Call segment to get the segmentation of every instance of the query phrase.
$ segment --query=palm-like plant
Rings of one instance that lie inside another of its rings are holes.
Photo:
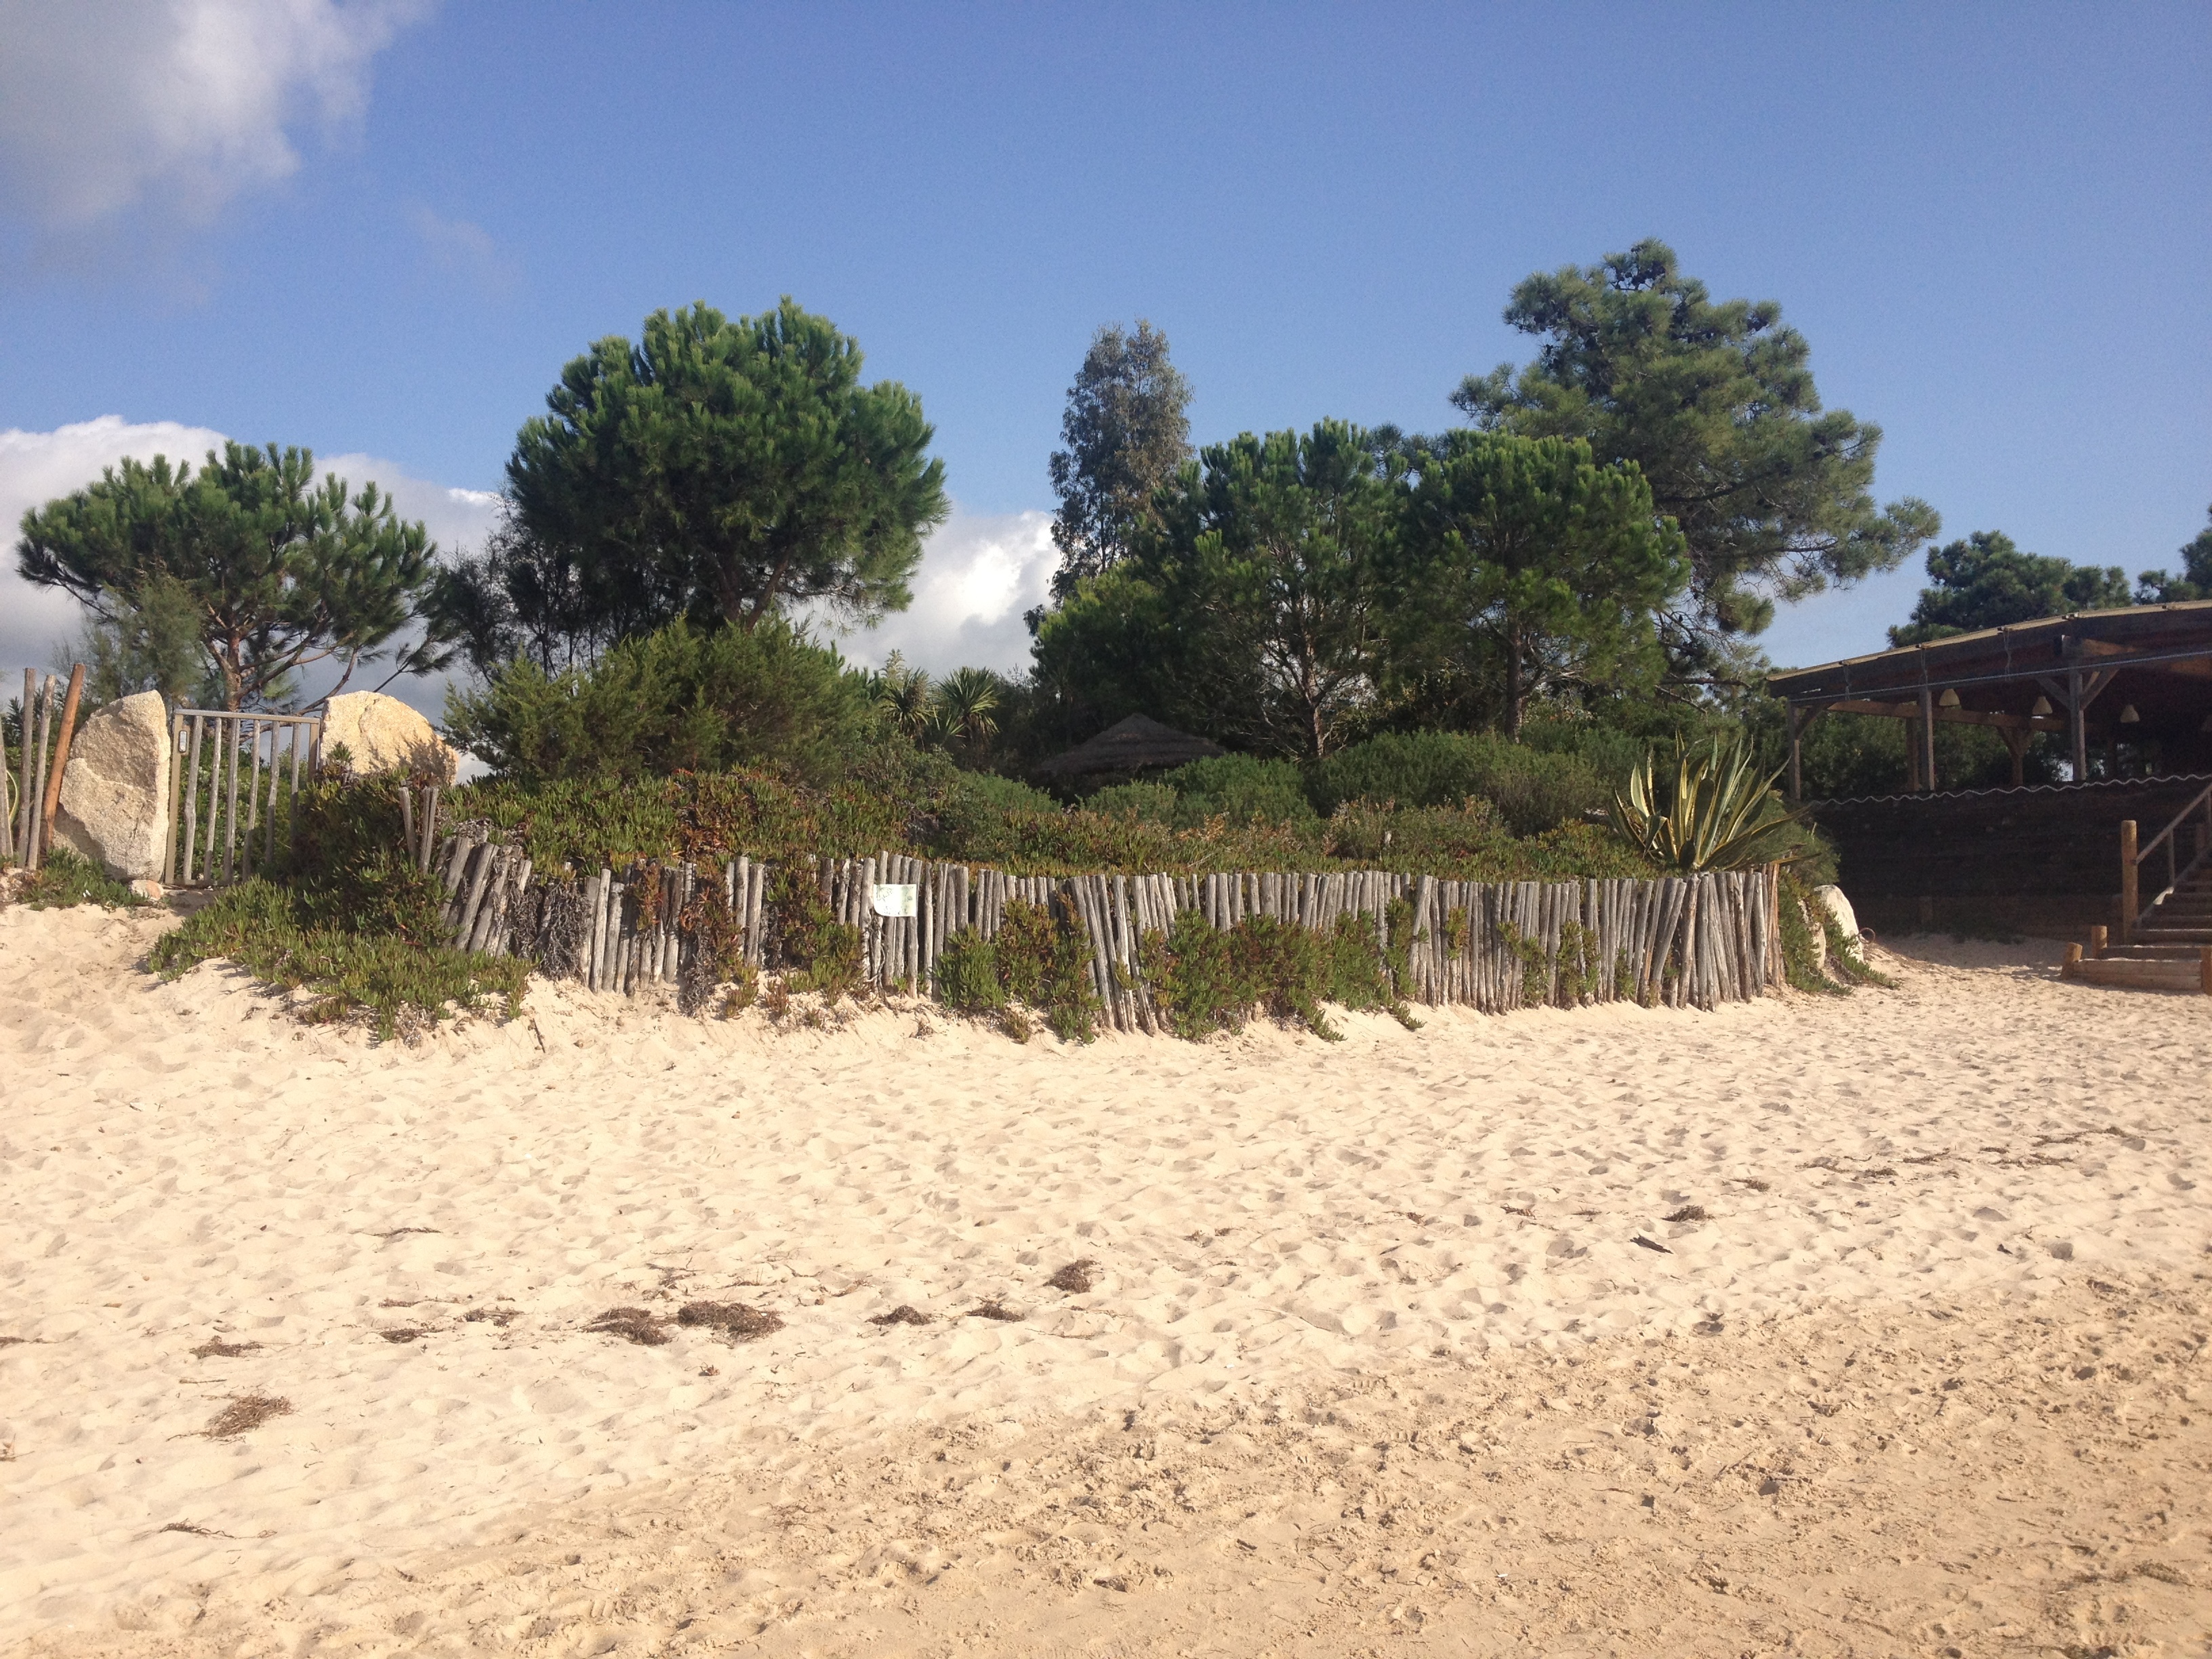
[[[970,744],[980,744],[994,734],[998,726],[994,714],[1000,702],[1001,684],[997,676],[983,668],[960,667],[936,687],[934,700],[940,726],[947,736]]]
[[[1737,737],[1692,746],[1676,741],[1674,769],[1663,793],[1654,756],[1649,752],[1613,802],[1608,816],[1614,828],[1656,865],[1686,872],[1738,868],[1759,860],[1767,837],[1802,816],[1785,808],[1773,791],[1781,772],[1762,777],[1753,765],[1748,744]]]
[[[932,725],[933,706],[931,681],[926,671],[906,665],[901,654],[894,652],[887,660],[882,674],[874,680],[874,705],[879,715],[901,732],[919,740],[927,736]]]

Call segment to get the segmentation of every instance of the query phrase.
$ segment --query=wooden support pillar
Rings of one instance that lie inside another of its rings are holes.
[[[2124,820],[2119,826],[2120,855],[2120,913],[2118,940],[2124,949],[2132,945],[2138,910],[2138,827],[2136,820]]]
[[[1918,741],[1921,778],[1919,787],[1932,793],[1936,787],[1934,741],[1935,720],[1933,695],[1929,688],[1923,686],[1918,694],[1919,713]]]
[[[2026,731],[2010,727],[1997,727],[1998,732],[2009,751],[2012,787],[2018,787],[2024,786],[2024,754],[2029,733]]]
[[[2089,951],[2092,956],[2100,959],[2106,957],[2109,953],[2109,933],[2106,925],[2098,924],[2091,926],[2088,931],[2090,935]]]
[[[1802,743],[1803,732],[1820,711],[1816,708],[1805,708],[1794,702],[1788,705],[1790,744],[1789,759],[1789,795],[1790,805],[1802,805],[1803,796],[1802,763]]]
[[[2071,761],[2075,783],[2086,782],[2087,775],[2087,759],[2086,710],[2081,672],[2075,669],[2069,672],[2066,687]]]

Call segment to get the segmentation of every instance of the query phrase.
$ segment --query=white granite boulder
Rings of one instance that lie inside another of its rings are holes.
[[[75,734],[62,780],[55,830],[55,841],[102,866],[111,877],[125,882],[160,878],[169,825],[169,799],[173,757],[168,714],[161,695],[150,691],[120,699],[95,711]]]
[[[422,714],[399,700],[378,692],[344,694],[330,699],[325,714],[320,748],[326,761],[342,744],[349,756],[349,771],[366,774],[393,770],[432,774],[441,782],[452,782],[457,757]]]
[[[1814,897],[1836,925],[1854,954],[1861,950],[1863,940],[1853,908],[1839,887],[1832,884],[1814,888]]]

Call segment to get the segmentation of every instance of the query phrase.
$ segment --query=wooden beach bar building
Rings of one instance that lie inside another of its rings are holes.
[[[1894,929],[1986,926],[2076,939],[2100,928],[2124,948],[2163,934],[2175,951],[2212,944],[2212,599],[2071,614],[1991,629],[1770,676],[1767,688],[1787,705],[1791,798],[1803,799],[1803,738],[1814,720],[1839,714],[1901,720],[1908,727],[1907,761],[1897,794],[1811,803],[1812,817],[1838,847],[1844,882],[1863,915]],[[1936,726],[1948,723],[1987,726],[2002,737],[2012,757],[2011,787],[1947,791],[1936,771]],[[2022,775],[2027,746],[2037,732],[2057,736],[2069,780],[2030,787]]]

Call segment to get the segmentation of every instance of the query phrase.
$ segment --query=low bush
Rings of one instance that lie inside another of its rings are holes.
[[[1486,732],[1422,732],[1378,736],[1340,750],[1316,766],[1310,782],[1314,803],[1331,813],[1346,803],[1394,804],[1400,808],[1455,807],[1477,799],[1490,803],[1508,830],[1517,836],[1534,836],[1579,819],[1605,805],[1605,782],[1596,769],[1577,753],[1540,750]]]
[[[1179,830],[1198,829],[1217,818],[1237,829],[1256,824],[1295,824],[1313,820],[1317,815],[1309,794],[1304,774],[1293,762],[1243,755],[1233,755],[1194,761],[1165,774],[1158,781],[1176,793],[1174,823]]]
[[[779,872],[767,900],[772,946],[786,966],[782,986],[786,992],[817,991],[830,1004],[851,993],[860,982],[863,944],[859,929],[836,921],[817,882],[808,874],[788,869]]]
[[[591,667],[550,674],[526,657],[507,664],[481,690],[449,692],[445,720],[448,737],[506,778],[538,782],[603,775],[635,779],[772,763],[821,781],[841,775],[853,750],[874,741],[882,732],[860,681],[836,653],[779,618],[769,617],[750,630],[729,626],[699,629],[681,623],[615,644]]]
[[[436,1022],[454,1011],[481,1012],[496,999],[507,1018],[518,1014],[529,968],[519,960],[422,945],[396,933],[369,934],[311,925],[292,890],[257,878],[231,889],[155,943],[149,964],[165,978],[175,978],[199,963],[221,957],[234,961],[257,978],[289,991],[304,988],[314,994],[301,1017],[313,1024],[365,1014],[382,1037]]]

